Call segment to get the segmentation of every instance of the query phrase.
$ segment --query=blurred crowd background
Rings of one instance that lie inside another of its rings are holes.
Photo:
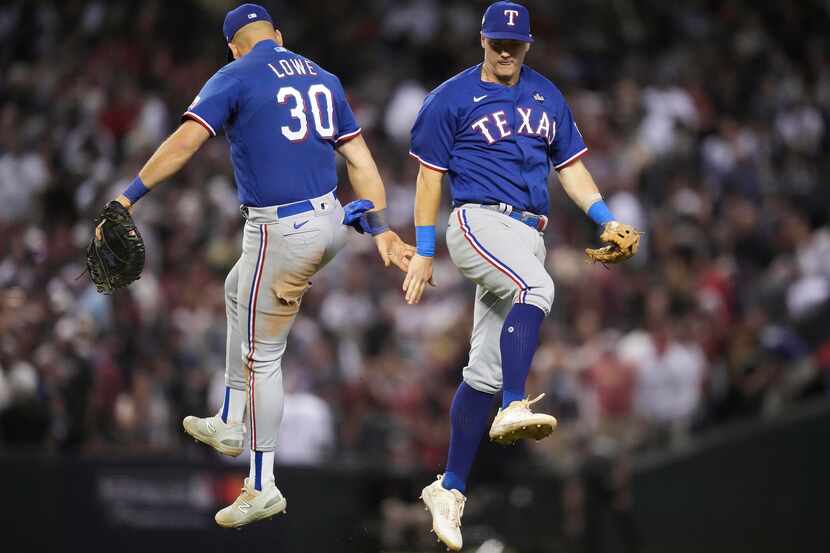
[[[526,62],[556,82],[568,99],[590,150],[585,160],[617,217],[646,231],[640,253],[631,263],[610,269],[584,263],[582,249],[596,242],[594,225],[568,200],[553,176],[547,264],[558,288],[553,314],[546,322],[527,390],[547,394],[541,405],[561,419],[555,438],[520,450],[516,458],[568,471],[596,449],[629,452],[676,448],[732,420],[773,417],[795,403],[830,391],[830,97],[830,5],[825,1],[529,1],[536,39]],[[224,137],[213,138],[182,172],[144,199],[134,212],[149,249],[142,279],[124,293],[102,297],[84,276],[83,255],[95,213],[127,185],[157,145],[172,131],[204,81],[226,61],[221,22],[229,1],[6,1],[0,8],[0,345],[0,450],[34,449],[65,454],[210,453],[183,439],[181,417],[213,413],[222,399],[225,339],[224,278],[239,254],[242,224]],[[283,366],[288,395],[278,459],[284,463],[382,466],[396,471],[441,469],[447,448],[449,404],[465,363],[471,326],[473,290],[459,275],[439,243],[435,286],[418,307],[405,306],[400,289],[403,274],[382,267],[371,240],[354,233],[346,250],[314,280],[292,333]],[[289,47],[340,76],[386,183],[393,226],[411,242],[416,162],[407,156],[409,130],[426,92],[482,58],[477,31],[486,2],[451,0],[308,0],[302,3],[266,2]],[[340,197],[351,199],[344,172]]]

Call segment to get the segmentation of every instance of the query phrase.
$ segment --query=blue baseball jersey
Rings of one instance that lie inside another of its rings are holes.
[[[542,215],[547,214],[549,206],[548,179],[551,166],[559,169],[583,155],[587,149],[563,95],[552,82],[527,66],[522,67],[518,83],[512,87],[482,81],[480,64],[462,72],[439,86],[426,97],[412,130],[410,154],[426,166],[449,174],[453,204],[475,203],[490,204],[506,203],[516,208]]]
[[[258,42],[247,55],[225,66],[209,79],[183,116],[201,123],[213,136],[223,127],[230,144],[230,151],[239,199],[243,205],[262,207],[286,204],[324,195],[337,187],[335,147],[361,133],[339,79],[310,60],[277,45],[273,40]]]

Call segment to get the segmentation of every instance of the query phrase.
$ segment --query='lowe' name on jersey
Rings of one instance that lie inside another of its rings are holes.
[[[519,209],[546,215],[549,202],[548,181],[551,165],[558,170],[583,155],[587,149],[562,94],[549,80],[526,66],[522,68],[519,82],[512,87],[481,81],[481,64],[463,72],[439,86],[426,98],[412,130],[410,153],[428,167],[449,173],[454,206],[469,203],[496,204],[503,202]]]
[[[281,205],[321,196],[333,190],[337,185],[334,148],[361,133],[338,78],[304,57],[278,46],[273,40],[258,42],[248,54],[220,69],[204,86],[183,116],[201,123],[214,137],[222,126],[230,143],[231,158],[239,199],[245,205],[259,207]]]

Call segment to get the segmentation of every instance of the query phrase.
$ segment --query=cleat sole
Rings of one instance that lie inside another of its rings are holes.
[[[556,422],[552,425],[544,424],[539,424],[528,426],[527,425],[513,428],[509,428],[503,433],[499,435],[490,435],[490,441],[502,445],[512,445],[522,439],[533,439],[538,441],[547,437],[555,430]]]

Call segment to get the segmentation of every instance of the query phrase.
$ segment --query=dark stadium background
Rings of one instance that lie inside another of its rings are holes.
[[[437,286],[417,308],[402,304],[399,273],[381,269],[370,240],[354,235],[346,251],[315,280],[293,332],[283,367],[289,392],[276,476],[289,501],[289,515],[236,532],[216,529],[212,513],[235,497],[248,459],[230,462],[185,439],[179,424],[185,414],[207,415],[219,405],[224,351],[223,277],[237,256],[241,225],[224,138],[212,139],[183,172],[142,201],[135,213],[148,244],[148,268],[139,283],[112,298],[100,296],[80,274],[92,216],[130,180],[226,55],[220,29],[227,1],[3,1],[0,12],[0,548],[5,552],[421,552],[442,550],[432,540],[417,494],[442,468],[448,438],[448,406],[465,360],[473,292],[460,278],[439,243]],[[553,439],[506,449],[485,444],[474,471],[463,529],[468,552],[818,552],[830,550],[826,505],[830,459],[830,39],[830,4],[826,2],[540,0],[529,2],[536,39],[527,63],[554,80],[567,96],[591,151],[586,163],[618,217],[646,230],[642,250],[633,262],[608,270],[582,262],[581,250],[594,239],[592,226],[554,183],[548,262],[558,293],[528,385],[561,420]],[[409,127],[426,91],[481,58],[477,30],[486,1],[308,1],[266,3],[291,48],[340,75],[386,181],[393,225],[411,241],[415,162],[406,156]]]

